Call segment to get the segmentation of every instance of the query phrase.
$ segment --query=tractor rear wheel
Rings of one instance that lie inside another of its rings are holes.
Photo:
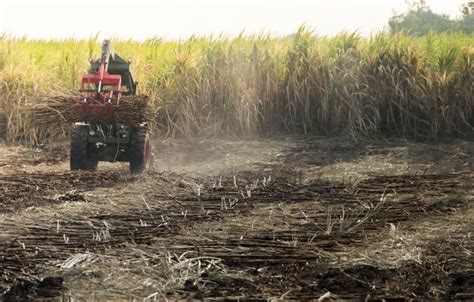
[[[99,159],[98,161],[97,154],[97,147],[95,143],[91,144],[92,143],[88,143],[87,154],[87,170],[90,171],[95,171],[97,170]]]
[[[88,143],[88,129],[85,127],[77,127],[72,130],[71,136],[70,155],[70,169],[74,170],[95,171],[97,167],[98,161],[96,155],[96,146]]]
[[[138,174],[149,169],[151,164],[151,147],[149,134],[146,128],[139,128],[137,129],[132,129],[130,135],[130,141],[128,149],[128,156],[130,164],[130,170],[131,174]]]

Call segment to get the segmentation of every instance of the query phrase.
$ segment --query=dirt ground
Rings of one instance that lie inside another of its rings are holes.
[[[97,173],[68,172],[68,144],[64,142],[33,148],[0,145],[0,302],[38,298],[54,301],[121,299],[134,300],[196,299],[275,300],[328,299],[386,299],[402,300],[406,298],[473,300],[474,293],[474,142],[455,140],[440,144],[425,144],[399,140],[355,142],[344,138],[306,138],[290,136],[256,141],[223,140],[163,141],[156,143],[156,161],[153,170],[140,176],[129,176],[127,164],[100,164]]]

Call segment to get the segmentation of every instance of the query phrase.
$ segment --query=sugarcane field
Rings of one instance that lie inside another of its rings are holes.
[[[190,1],[123,2],[97,1],[94,9],[74,2],[6,1],[0,3],[0,301],[409,301],[474,301],[474,1],[410,1],[310,1]],[[86,22],[86,14],[93,19],[104,14],[96,23]]]

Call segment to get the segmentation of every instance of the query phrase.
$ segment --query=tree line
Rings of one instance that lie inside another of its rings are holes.
[[[433,12],[425,0],[415,0],[406,2],[410,5],[408,11],[403,13],[392,16],[389,21],[389,28],[391,33],[405,32],[407,34],[417,36],[422,36],[432,32],[433,33],[452,32],[461,32],[469,34],[474,34],[474,1],[470,1],[461,7],[459,16],[455,19],[451,19],[447,14],[440,14]]]

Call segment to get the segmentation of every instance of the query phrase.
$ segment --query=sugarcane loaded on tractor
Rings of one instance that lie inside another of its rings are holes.
[[[83,121],[75,123],[71,134],[70,157],[70,170],[83,170],[92,171],[96,170],[99,161],[118,162],[129,162],[131,174],[140,173],[150,168],[154,158],[148,125],[145,121],[137,125],[130,126],[115,120],[114,115],[120,106],[122,95],[136,95],[137,83],[133,79],[130,69],[131,61],[126,61],[112,51],[110,40],[104,40],[102,48],[102,53],[100,59],[95,61],[91,60],[91,65],[89,73],[83,75],[76,105],[77,109],[81,111]]]

